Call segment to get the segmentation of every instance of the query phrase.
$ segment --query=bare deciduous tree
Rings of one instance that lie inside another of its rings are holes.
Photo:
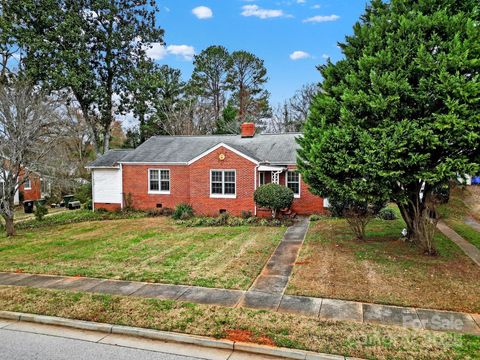
[[[267,131],[272,133],[293,132],[301,131],[309,113],[310,104],[313,98],[320,90],[319,85],[311,83],[304,85],[298,90],[297,90],[293,96],[282,104],[280,104],[274,109],[273,114],[267,126]]]
[[[0,181],[3,185],[3,192],[0,196],[0,215],[5,219],[7,236],[15,236],[14,221],[14,201],[16,192],[29,176],[34,173],[41,173],[43,167],[48,159],[51,148],[61,131],[60,120],[58,113],[58,103],[51,99],[46,98],[43,93],[28,85],[17,82],[10,85],[0,85]]]
[[[198,98],[188,98],[190,99],[185,99],[170,107],[164,109],[162,113],[163,117],[162,122],[160,125],[164,133],[170,135],[201,135],[211,133],[214,128],[214,119],[212,107],[200,102]]]

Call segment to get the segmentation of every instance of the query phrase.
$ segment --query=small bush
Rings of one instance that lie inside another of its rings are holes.
[[[256,189],[254,193],[254,200],[257,205],[261,207],[270,209],[272,212],[272,217],[276,217],[277,212],[282,209],[290,208],[293,202],[294,194],[292,190],[284,186],[272,183],[263,185]]]
[[[381,209],[377,216],[379,218],[383,220],[396,220],[397,218],[396,214],[393,209],[387,208]]]
[[[241,216],[243,219],[247,219],[252,218],[252,212],[249,210],[245,211],[247,210],[242,210],[241,212]]]
[[[172,216],[174,211],[172,208],[164,207],[166,208],[162,208],[162,215],[165,216]]]
[[[85,202],[84,207],[84,209],[88,210],[92,210],[93,208],[93,204],[92,199],[88,199],[90,200],[87,200],[87,202]]]
[[[172,215],[172,217],[176,220],[186,220],[191,218],[194,216],[194,212],[192,207],[190,204],[186,203],[182,203],[177,205]]]
[[[133,197],[131,193],[130,192],[126,194],[124,200],[124,204],[125,204],[124,208],[126,211],[130,211],[134,209],[133,204]]]
[[[170,208],[154,208],[146,211],[147,215],[150,217],[167,216],[172,216],[174,210]]]
[[[323,217],[324,219],[324,215],[316,214],[314,214],[310,216],[310,221],[318,221],[322,219]]]
[[[80,201],[83,204],[87,203],[88,201],[92,199],[92,187],[91,183],[87,183],[89,184],[85,184],[78,187],[74,194],[76,200]]]
[[[229,226],[233,227],[238,226],[289,226],[293,224],[293,219],[275,219],[269,218],[269,219],[253,217],[245,219],[241,217],[232,216],[226,213],[225,213],[215,217],[195,217],[188,220],[178,220],[176,224],[183,225],[189,227]]]
[[[147,215],[147,216],[152,217],[158,217],[163,215],[163,209],[162,209],[152,208],[154,209],[149,209],[146,211]]]
[[[35,218],[39,221],[43,221],[44,217],[48,214],[48,210],[47,207],[39,203],[38,202],[35,206]]]

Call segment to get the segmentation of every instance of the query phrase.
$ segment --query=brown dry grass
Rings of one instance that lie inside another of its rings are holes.
[[[364,242],[354,240],[346,222],[339,219],[326,219],[312,224],[298,262],[295,267],[287,292],[291,294],[344,299],[368,302],[460,311],[475,313],[480,312],[480,294],[478,290],[480,275],[480,268],[464,255],[458,247],[442,235],[436,235],[436,245],[440,255],[436,257],[427,257],[419,253],[419,249],[398,239],[403,224],[400,220],[391,222],[376,220],[368,227],[368,240]]]
[[[240,337],[244,340],[265,343],[272,341],[275,345],[354,357],[382,359],[474,359],[480,348],[480,337],[439,333],[377,325],[323,321],[301,316],[244,309],[228,308],[177,302],[165,300],[126,297],[13,287],[0,287],[0,309],[110,323],[224,338],[231,336]]]
[[[0,236],[0,270],[73,276],[77,275],[104,278],[132,280],[242,289],[248,288],[261,270],[273,250],[283,235],[285,228],[265,227],[198,227],[192,228],[176,225],[171,219],[163,217],[154,218],[126,219],[106,221],[92,221],[73,224],[47,227],[40,229],[19,231],[18,236],[12,239]]]

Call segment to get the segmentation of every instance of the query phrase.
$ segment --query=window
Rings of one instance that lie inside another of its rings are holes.
[[[294,193],[295,197],[299,197],[300,195],[300,175],[298,172],[292,171],[287,171],[286,182],[287,187],[291,189]]]
[[[265,185],[265,172],[259,172],[259,184],[260,186]]]
[[[236,197],[236,174],[235,170],[211,170],[211,197]]]
[[[151,193],[170,194],[170,170],[166,169],[149,169],[149,192]]]
[[[50,185],[48,181],[43,179],[40,180],[41,191],[42,197],[45,195],[49,195],[50,191]]]
[[[31,190],[31,181],[28,177],[26,180],[25,178],[24,185],[24,190]]]

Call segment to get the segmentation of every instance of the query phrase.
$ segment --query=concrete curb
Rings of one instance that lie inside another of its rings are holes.
[[[308,351],[285,348],[272,347],[226,340],[219,340],[212,338],[201,336],[192,335],[141,328],[116,325],[79,320],[50,316],[4,311],[0,311],[0,319],[4,319],[11,320],[59,326],[84,330],[95,331],[110,334],[116,334],[140,337],[148,339],[179,343],[219,349],[236,351],[253,354],[267,355],[285,358],[285,359],[316,360],[342,360],[347,359],[342,356],[309,352]]]

